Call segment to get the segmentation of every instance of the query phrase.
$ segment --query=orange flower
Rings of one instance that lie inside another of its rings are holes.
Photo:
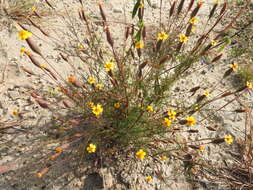
[[[68,82],[73,83],[77,82],[76,81],[76,78],[73,76],[69,76],[68,78]]]

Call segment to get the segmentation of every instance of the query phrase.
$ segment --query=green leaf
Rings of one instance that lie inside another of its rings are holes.
[[[225,48],[227,46],[231,43],[231,39],[229,37],[225,37],[223,40],[224,44],[223,42],[223,46],[222,44],[218,50],[218,52],[222,52]]]
[[[141,40],[141,28],[137,33],[134,38],[136,40],[134,41],[138,41],[137,42]]]
[[[135,5],[132,13],[132,18],[134,18],[137,12],[137,11],[139,8],[141,0],[138,0]]]

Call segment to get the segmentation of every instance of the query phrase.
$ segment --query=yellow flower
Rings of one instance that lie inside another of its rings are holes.
[[[115,65],[115,63],[113,62],[106,62],[104,65],[105,68],[107,72],[112,71],[114,69]]]
[[[20,52],[22,55],[26,53],[28,51],[24,48],[22,48],[21,47]]]
[[[37,8],[33,7],[31,9],[33,12],[37,10],[35,9]]]
[[[68,78],[68,82],[73,83],[77,82],[76,81],[76,78],[73,76],[69,76]]]
[[[80,45],[76,48],[81,51],[82,50],[84,50],[84,46],[82,45]]]
[[[159,34],[158,32],[157,40],[165,40],[170,36],[168,34],[164,32],[160,32]]]
[[[179,36],[179,40],[181,43],[185,43],[188,42],[188,37],[184,35],[186,34],[179,34],[178,38]]]
[[[210,95],[209,91],[208,90],[204,90],[203,95],[207,97],[211,96]]]
[[[87,80],[89,84],[94,84],[96,81],[96,79],[92,77],[89,77]]]
[[[146,152],[142,149],[138,149],[140,150],[136,152],[136,154],[137,158],[142,160],[143,159],[145,158],[146,154]]]
[[[227,144],[229,144],[233,143],[233,137],[230,135],[225,135],[224,140]]]
[[[103,109],[101,105],[100,104],[96,104],[98,105],[92,107],[92,111],[94,115],[95,114],[97,117],[103,112]]]
[[[167,160],[167,156],[164,156],[164,155],[160,157],[160,160],[163,161]]]
[[[92,144],[88,144],[90,145],[85,149],[89,152],[87,153],[94,153],[96,150],[96,145]]]
[[[60,147],[58,147],[54,150],[58,153],[59,153],[63,151],[64,150]]]
[[[252,83],[247,81],[246,84],[247,87],[251,89],[253,87]]]
[[[119,108],[121,105],[122,104],[118,102],[114,104],[115,109],[116,108]]]
[[[206,150],[205,149],[205,146],[201,146],[203,145],[199,146],[199,150],[202,151]]]
[[[197,24],[198,23],[198,19],[195,17],[193,17],[188,21],[192,24]]]
[[[103,89],[104,85],[102,84],[98,84],[94,87],[99,90]]]
[[[139,8],[144,8],[144,3],[142,1],[139,5]]]
[[[15,109],[13,110],[12,111],[12,115],[16,116],[20,114],[19,110]]]
[[[187,117],[186,120],[187,121],[186,125],[191,126],[193,126],[196,122],[195,118],[191,116],[189,117]]]
[[[169,119],[173,119],[172,120],[176,118],[176,116],[177,112],[172,110],[169,110],[167,113],[167,114],[169,117]]]
[[[149,183],[152,182],[153,179],[152,176],[148,176],[144,179]]]
[[[211,40],[211,44],[212,46],[216,46],[217,45],[217,41],[213,40]]]
[[[32,33],[26,30],[20,30],[18,34],[20,40],[24,40],[32,36]]]
[[[147,106],[146,110],[149,112],[153,112],[154,110],[152,106]]]
[[[91,108],[94,106],[94,103],[90,101],[86,103],[87,106]]]
[[[194,33],[196,32],[196,26],[192,26],[191,32]]]
[[[144,47],[144,43],[141,41],[139,41],[135,43],[135,47],[136,49],[140,49]]]
[[[229,67],[233,69],[235,71],[239,68],[237,64],[233,63],[228,65],[230,66]]]
[[[167,127],[169,127],[171,124],[171,120],[167,118],[164,118],[163,124]]]

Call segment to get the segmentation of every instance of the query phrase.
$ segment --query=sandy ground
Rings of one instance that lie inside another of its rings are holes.
[[[131,189],[150,190],[154,189],[165,190],[169,189],[178,190],[190,190],[194,189],[199,190],[205,189],[226,190],[225,186],[209,183],[203,179],[199,179],[199,182],[195,183],[190,182],[185,174],[176,168],[182,163],[176,160],[172,160],[160,164],[156,171],[160,171],[166,180],[167,184],[162,183],[158,178],[154,178],[153,182],[149,184],[144,181],[146,175],[155,175],[154,171],[143,166],[151,164],[149,159],[142,163],[136,163],[127,159],[119,163],[116,168],[112,166],[102,167],[98,170],[93,170],[86,166],[81,176],[77,177],[69,183],[65,185],[66,181],[70,181],[75,174],[65,175],[56,178],[57,174],[51,174],[44,179],[35,179],[34,172],[42,166],[34,165],[34,171],[30,172],[21,169],[33,158],[38,160],[36,162],[41,164],[41,160],[37,159],[34,152],[38,151],[36,146],[40,146],[40,141],[45,135],[44,131],[40,129],[47,124],[51,115],[45,110],[40,108],[33,100],[30,95],[31,90],[37,90],[47,92],[51,91],[50,84],[52,82],[44,73],[32,66],[27,57],[20,54],[19,50],[23,47],[28,47],[25,43],[17,39],[17,32],[20,28],[14,23],[8,27],[2,27],[0,33],[0,70],[2,75],[0,87],[0,126],[7,122],[10,125],[4,126],[11,128],[5,133],[1,133],[0,162],[0,166],[8,166],[7,169],[0,167],[0,175],[1,173],[0,186],[0,190],[20,190],[53,189],[51,190],[64,189],[74,190],[82,189],[86,190],[91,189]],[[57,39],[53,45],[47,38],[36,38],[36,43],[39,44],[43,53],[54,66],[59,73],[65,78],[71,73],[71,67],[65,63],[54,49],[63,47],[69,49],[74,46],[78,45],[78,40],[72,44],[70,42],[72,34],[68,31],[72,23],[78,23],[76,11],[79,7],[77,1],[72,0],[54,1],[52,4],[64,14],[67,9],[73,22],[67,23],[55,16],[49,15],[47,20],[42,19],[40,24],[47,29],[50,34]],[[243,137],[243,125],[245,120],[240,114],[236,114],[230,111],[239,108],[238,103],[231,104],[221,111],[220,117],[214,118],[218,123],[218,130],[211,132],[202,126],[213,125],[206,121],[196,126],[200,131],[199,135],[193,134],[190,135],[186,134],[187,138],[191,140],[206,137],[218,137],[227,134],[231,134],[236,140]],[[191,75],[185,80],[178,81],[177,85],[172,93],[175,96],[179,96],[187,101],[187,93],[193,86],[204,85],[207,87],[215,83],[221,77],[229,62],[225,59],[218,67],[205,66],[204,59],[196,69],[197,74]],[[120,1],[112,0],[104,2],[104,8],[108,16],[108,20],[112,21],[110,25],[115,40],[119,40],[124,27],[121,22],[131,23],[129,11],[133,5],[133,1]],[[230,152],[236,150],[236,146],[215,147],[210,145],[207,149],[201,156],[208,158],[214,163],[218,160],[222,159],[229,162],[231,158]],[[158,23],[159,19],[159,9],[157,8],[147,8],[146,12],[148,19],[146,24]],[[85,6],[94,20],[99,20],[99,16],[98,8],[95,1],[86,1]],[[233,88],[231,79],[223,82],[215,94],[223,90],[224,86],[229,86]],[[29,76],[22,71],[22,66],[27,67],[37,74],[36,76]],[[219,107],[227,103],[230,99],[225,99],[210,106],[210,109]],[[249,106],[252,106],[252,96],[249,94],[241,99]],[[11,113],[15,108],[22,113],[22,121]],[[46,152],[51,150],[59,145],[53,143],[46,146]],[[206,9],[204,9],[200,16],[205,16],[209,6],[206,5]],[[159,1],[152,1],[153,7],[159,7]],[[62,162],[63,167],[71,167],[71,163]],[[76,65],[81,65],[81,60],[73,59]],[[167,10],[169,6],[168,2],[164,2],[164,10]],[[162,18],[166,19],[166,11],[162,12]],[[43,157],[44,153],[42,150],[37,158]],[[39,31],[31,27],[31,29],[37,35]],[[22,174],[27,177],[22,180]],[[78,31],[78,24],[74,26]],[[97,27],[99,28],[101,24],[98,22]],[[115,170],[120,167],[120,172]],[[1,169],[7,171],[2,173]],[[79,38],[83,38],[82,33]],[[14,177],[16,172],[18,177]],[[58,173],[63,172],[59,169]],[[201,119],[200,115],[197,119]],[[30,142],[34,142],[31,146]]]

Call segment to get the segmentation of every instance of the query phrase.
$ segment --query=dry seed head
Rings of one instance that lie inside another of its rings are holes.
[[[173,15],[176,3],[176,2],[175,0],[170,9],[170,17]]]
[[[189,4],[187,12],[188,11],[190,11],[194,3],[194,0],[191,0]]]
[[[112,38],[111,35],[108,25],[107,27],[106,25],[105,29],[107,40],[107,41],[111,46],[113,48],[114,43]]]
[[[36,174],[36,175],[38,178],[42,178],[49,170],[49,168],[45,168],[41,170],[41,171]]]
[[[223,6],[220,12],[220,15],[222,15],[225,11],[227,7],[227,3],[225,1],[223,5]]]
[[[102,2],[99,2],[97,3],[99,7],[100,13],[104,21],[106,21],[106,17],[102,7]]]
[[[220,54],[214,58],[211,62],[213,63],[217,61],[221,58],[223,54]]]
[[[33,51],[41,56],[42,56],[42,54],[38,46],[29,38],[27,38],[26,41],[29,46]]]
[[[177,10],[177,14],[180,14],[181,10],[182,11],[185,0],[181,0]]]
[[[211,19],[212,18],[214,14],[216,9],[217,9],[218,5],[219,4],[214,4],[212,9],[211,10],[209,15],[209,19]]]
[[[61,152],[57,152],[59,153],[56,153],[51,156],[50,157],[49,159],[51,160],[55,160],[57,158],[61,155]]]

